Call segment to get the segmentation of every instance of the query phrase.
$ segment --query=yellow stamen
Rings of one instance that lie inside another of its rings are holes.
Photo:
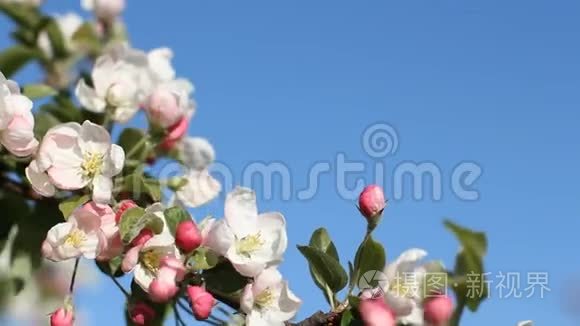
[[[78,229],[73,229],[67,236],[64,243],[78,249],[86,240],[86,236],[84,232]]]
[[[237,252],[243,255],[250,256],[254,252],[260,249],[264,245],[264,241],[261,238],[261,234],[259,231],[257,234],[249,235],[241,239],[237,243]]]
[[[160,266],[160,262],[162,258],[162,254],[160,252],[153,250],[149,250],[142,252],[140,255],[140,261],[143,266],[149,271],[153,274],[156,274],[158,271]]]
[[[103,155],[96,153],[89,153],[84,155],[83,161],[81,164],[81,169],[83,170],[83,174],[88,178],[92,178],[99,174],[101,171],[103,163]]]
[[[273,294],[271,290],[267,287],[265,290],[258,294],[255,298],[255,305],[259,307],[260,308],[265,308],[269,306],[273,303],[275,299]]]

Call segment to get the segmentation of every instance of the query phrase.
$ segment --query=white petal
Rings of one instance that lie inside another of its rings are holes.
[[[104,99],[98,96],[95,90],[87,85],[82,78],[78,83],[75,90],[75,94],[82,106],[86,108],[89,111],[97,113],[101,113],[105,111],[106,103]]]
[[[232,264],[236,270],[237,271],[242,275],[248,277],[254,277],[258,275],[266,268],[266,264],[265,263],[257,262],[253,262],[251,261],[243,263],[236,263],[232,261]],[[232,255],[227,257],[231,261],[233,257],[241,257],[239,256]]]
[[[244,287],[240,301],[240,307],[242,311],[246,313],[250,313],[254,305],[254,294],[252,289],[253,285],[250,283]]]
[[[385,270],[385,273],[388,280],[392,280],[397,278],[397,274],[399,274],[410,271],[408,267],[413,267],[422,259],[427,255],[427,251],[420,249],[414,248],[405,251],[392,263],[387,266]]]
[[[79,146],[83,153],[98,154],[105,154],[109,151],[111,144],[111,138],[108,132],[105,128],[90,121],[87,120],[83,122],[81,130],[79,140],[78,138]]]
[[[116,108],[115,110],[113,119],[118,122],[121,123],[125,123],[129,121],[137,112],[139,109],[137,105],[134,105],[130,106],[121,106]]]
[[[90,180],[84,177],[79,167],[52,167],[47,170],[50,182],[58,188],[65,190],[75,190],[83,188],[89,184]]]
[[[154,279],[155,276],[148,271],[145,267],[140,264],[139,264],[135,267],[134,272],[134,279],[137,284],[146,292],[150,291],[149,290],[149,286]]]
[[[248,188],[236,187],[226,198],[224,211],[225,219],[236,235],[240,238],[252,233],[255,229],[257,221],[258,215],[255,192]]]
[[[215,152],[212,146],[206,139],[197,137],[187,138],[183,139],[180,145],[181,149],[182,158],[185,164],[192,169],[198,170],[202,170],[207,168],[215,159]]]
[[[281,293],[279,301],[280,314],[278,315],[285,321],[286,321],[294,317],[302,304],[302,302],[289,288],[287,282],[284,282],[284,286]]]
[[[271,288],[281,284],[283,280],[282,276],[278,269],[274,267],[270,267],[265,269],[255,278],[254,285],[254,294],[257,295],[262,292],[268,288]]]
[[[208,247],[217,253],[221,255],[225,255],[230,247],[234,245],[235,238],[233,232],[224,220],[219,220],[221,221],[217,221],[209,232],[208,236],[205,240]]]
[[[110,155],[112,166],[111,176],[115,176],[121,172],[124,166],[125,160],[125,153],[123,149],[123,148],[116,144],[112,144],[111,147],[110,151]]]
[[[81,245],[79,249],[82,253],[84,258],[89,259],[95,259],[99,252],[98,251],[100,242],[99,238],[96,233],[92,233],[94,234],[87,236],[87,238]]]
[[[185,177],[188,183],[179,189],[176,194],[178,198],[184,205],[195,208],[203,205],[216,198],[221,190],[221,186],[219,182],[211,176],[207,170],[200,171],[191,169]]]
[[[50,182],[48,175],[45,173],[40,171],[38,167],[37,163],[34,159],[25,170],[27,178],[31,184],[32,188],[39,194],[45,197],[50,197],[54,196],[55,192],[55,188]]]
[[[260,214],[258,218],[258,228],[266,235],[273,235],[274,239],[272,243],[273,254],[276,259],[281,259],[287,247],[288,239],[287,240],[286,226],[284,217],[281,213],[275,212],[270,212],[268,213]]]
[[[414,300],[407,298],[403,296],[400,296],[395,293],[391,292],[385,292],[384,297],[385,301],[393,310],[397,316],[406,316],[410,315],[413,311],[415,304]]]
[[[103,204],[109,204],[112,194],[113,183],[111,178],[106,177],[102,175],[97,175],[94,179],[92,184],[93,184],[92,198],[95,202]]]
[[[265,319],[260,312],[254,310],[246,316],[246,326],[274,326],[283,325],[283,323],[274,323],[276,324],[271,323],[271,321]]]

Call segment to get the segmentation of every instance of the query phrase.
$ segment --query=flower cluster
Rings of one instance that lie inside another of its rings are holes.
[[[0,74],[0,199],[16,198],[15,208],[22,208],[24,217],[11,229],[0,259],[0,283],[10,269],[11,247],[29,231],[36,238],[42,234],[34,250],[52,264],[67,261],[75,266],[65,300],[50,316],[50,325],[70,326],[78,319],[73,306],[74,284],[80,259],[91,260],[116,284],[126,297],[126,318],[136,325],[161,324],[169,306],[175,311],[177,322],[185,324],[178,313],[185,309],[193,318],[214,324],[225,323],[223,309],[213,309],[218,304],[229,306],[225,317],[231,325],[266,326],[285,325],[296,316],[302,302],[290,289],[280,270],[288,244],[286,219],[281,212],[259,212],[256,193],[249,188],[237,187],[225,195],[223,218],[207,217],[198,223],[188,209],[202,206],[216,199],[223,188],[210,172],[216,155],[213,146],[204,138],[187,136],[190,123],[196,111],[193,83],[178,76],[172,62],[173,52],[168,47],[145,51],[133,47],[126,37],[120,17],[126,5],[125,0],[82,0],[82,7],[95,15],[86,21],[74,13],[50,16],[42,15],[39,0],[0,0],[0,10],[7,13],[19,27],[14,35],[20,46],[16,62],[0,62],[5,74]],[[332,324],[339,318],[341,325],[359,324],[388,326],[398,324],[442,326],[452,322],[454,302],[438,288],[429,289],[432,296],[422,294],[429,270],[446,271],[441,263],[419,263],[428,254],[422,249],[410,249],[392,262],[386,262],[384,247],[372,237],[387,207],[381,186],[369,184],[360,195],[357,208],[367,222],[366,232],[347,272],[341,263],[339,254],[326,229],[320,228],[313,233],[309,244],[297,247],[306,259],[312,277],[330,305],[330,311],[309,318],[307,323]],[[446,221],[446,226],[461,242],[458,264],[467,261],[480,269],[487,244],[484,235]],[[26,63],[35,59],[46,76],[41,84],[20,85],[8,79]],[[180,172],[165,179],[155,176],[157,160],[171,160],[180,165]],[[367,274],[384,271],[385,279],[370,287],[364,286]],[[129,127],[129,122],[139,115],[148,121],[144,128]],[[131,287],[128,291],[116,279],[131,274]],[[476,309],[482,299],[460,303]],[[400,276],[409,273],[414,275],[412,282]],[[47,217],[37,227],[35,217]],[[46,99],[34,108],[33,99]],[[455,271],[468,271],[462,264]]]

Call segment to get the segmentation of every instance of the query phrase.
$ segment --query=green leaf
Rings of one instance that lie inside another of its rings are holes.
[[[475,312],[481,303],[487,296],[487,284],[485,280],[483,258],[487,251],[487,240],[484,233],[470,230],[447,220],[444,224],[456,237],[461,245],[461,249],[456,258],[454,271],[451,276],[453,280],[453,290],[455,291],[458,303],[458,307],[465,305],[472,311]]]
[[[89,195],[84,195],[82,196],[73,196],[64,200],[60,202],[58,206],[60,211],[61,211],[65,220],[67,220],[76,208],[77,208],[85,203],[89,201],[90,197]]]
[[[23,89],[23,94],[31,99],[37,99],[50,96],[53,96],[57,94],[57,91],[53,88],[45,84],[33,84],[29,85],[26,85]]]
[[[207,288],[219,293],[228,295],[239,294],[248,282],[246,278],[239,274],[229,262],[225,261],[215,267],[203,272],[203,276]]]
[[[7,49],[0,53],[0,71],[4,74],[6,78],[10,77],[19,70],[32,60],[38,57],[39,53],[35,50],[21,45],[17,45]]]
[[[122,215],[119,227],[120,235],[123,242],[127,244],[134,240],[144,228],[148,228],[157,234],[161,233],[163,228],[163,220],[153,213],[147,213],[142,207],[134,207],[129,209]]]
[[[353,318],[351,310],[350,309],[343,312],[341,318],[340,326],[350,326],[353,320]]]
[[[0,11],[7,15],[9,17],[17,24],[21,26],[29,28],[33,28],[37,26],[41,19],[41,15],[37,8],[21,4],[12,4],[0,3]]]
[[[448,220],[447,219],[444,223],[446,228],[453,232],[461,244],[463,248],[467,248],[480,256],[485,256],[487,251],[487,241],[485,233],[481,232],[477,232],[460,226]]]
[[[177,227],[181,222],[191,220],[191,216],[186,210],[181,207],[176,206],[166,209],[164,212],[164,216],[168,227],[171,233],[175,236],[176,231]]]
[[[322,251],[316,248],[308,246],[297,246],[298,249],[308,261],[314,275],[323,284],[328,285],[329,289],[334,293],[338,292],[346,286],[348,278],[346,271],[344,269],[336,259]]]
[[[381,243],[374,240],[371,235],[368,235],[358,248],[355,258],[354,267],[354,282],[356,283],[360,277],[364,276],[367,272],[376,271],[382,272],[385,266],[386,260],[386,256],[384,248]],[[380,280],[375,277],[371,277],[369,285],[373,287],[377,286]]]
[[[119,137],[118,143],[124,150],[127,155],[126,160],[133,160],[143,162],[146,158],[150,149],[150,145],[146,142],[141,141],[146,137],[144,132],[140,129],[132,128],[125,128]]]
[[[43,23],[44,29],[47,33],[50,41],[52,50],[54,57],[59,58],[64,58],[69,54],[66,48],[66,44],[63,37],[62,32],[58,24],[55,19],[51,18],[46,18],[45,16],[45,20]]]
[[[46,133],[49,129],[61,123],[62,122],[50,113],[46,112],[40,112],[35,115],[35,119],[34,132],[35,136],[40,140]]]
[[[93,24],[87,22],[81,25],[75,32],[72,37],[72,41],[87,51],[94,53],[98,52],[101,46],[99,38],[96,32]]]
[[[146,196],[154,202],[160,201],[162,197],[161,186],[159,180],[147,177],[143,175],[141,171],[135,171],[135,172],[125,177],[122,181],[122,185],[120,191],[129,193],[133,194],[132,198],[140,198],[144,195]]]
[[[315,230],[312,235],[310,241],[309,246],[316,248],[320,250],[334,258],[338,261],[340,261],[338,253],[336,248],[329,235],[327,230],[324,228],[320,228]]]
[[[186,265],[194,270],[208,270],[214,268],[219,262],[219,256],[208,248],[203,247],[199,247],[194,251],[193,255],[189,258]]]

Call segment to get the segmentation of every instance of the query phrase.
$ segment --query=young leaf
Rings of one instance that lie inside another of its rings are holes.
[[[175,236],[176,231],[177,227],[180,223],[184,221],[191,220],[191,216],[186,210],[181,207],[176,206],[166,209],[164,212],[164,216],[168,227],[171,233]]]
[[[358,248],[355,258],[354,267],[354,285],[360,277],[364,276],[367,272],[374,271],[382,272],[385,266],[386,260],[386,256],[384,248],[381,243],[374,240],[371,235],[368,235]],[[370,286],[377,286],[379,280],[373,277]]]
[[[330,237],[330,236],[325,228],[320,228],[316,230],[312,234],[309,245],[320,250],[334,258],[338,261],[340,261],[338,253],[336,248]]]
[[[10,77],[24,66],[33,59],[38,57],[39,55],[38,51],[24,46],[17,45],[7,49],[0,53],[0,69],[7,79]]]
[[[347,283],[348,277],[346,272],[336,259],[320,250],[316,248],[308,246],[297,246],[299,250],[308,261],[314,275],[321,283],[327,285],[333,293],[337,293],[345,287]]]
[[[193,255],[189,258],[187,262],[187,266],[195,270],[208,270],[214,268],[219,262],[219,256],[209,249],[204,247],[199,247],[194,251]]]
[[[247,279],[238,273],[230,263],[226,261],[221,263],[213,268],[203,272],[203,276],[207,288],[220,293],[228,295],[239,293],[244,288],[247,283]]]
[[[456,258],[454,272],[452,276],[454,280],[453,284],[453,290],[455,291],[459,307],[467,306],[471,311],[475,312],[481,303],[487,296],[487,287],[484,273],[483,258],[487,251],[487,240],[485,234],[467,229],[447,220],[444,224],[456,237],[461,245],[461,249]]]
[[[45,97],[53,96],[57,94],[57,91],[53,88],[45,84],[33,84],[29,85],[26,85],[23,89],[23,94],[31,99],[37,99]]]
[[[145,159],[147,155],[150,148],[147,143],[142,141],[146,136],[142,130],[134,128],[125,128],[119,137],[119,141],[118,142],[128,156],[125,158],[128,160],[135,160],[141,162]]]
[[[41,16],[39,12],[36,8],[29,6],[24,6],[20,4],[14,3],[11,4],[7,3],[0,3],[0,11],[5,14],[17,24],[23,27],[29,28],[33,28],[37,26],[40,22]]]
[[[59,209],[62,213],[65,220],[69,218],[73,211],[80,206],[89,201],[90,197],[89,195],[85,195],[81,196],[73,196],[69,198],[64,200],[58,205]]]
[[[133,207],[126,211],[121,218],[121,221],[119,225],[119,230],[122,241],[127,244],[131,242],[144,228],[148,228],[157,234],[161,233],[163,228],[163,222],[161,218],[151,213],[146,213],[144,209],[140,207]]]

